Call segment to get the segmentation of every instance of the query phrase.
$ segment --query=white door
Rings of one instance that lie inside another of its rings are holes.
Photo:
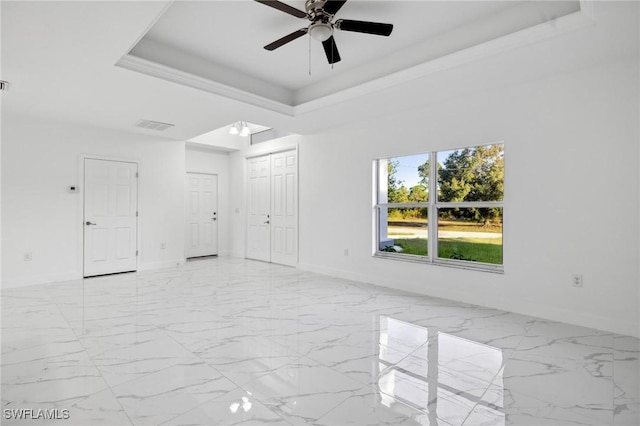
[[[274,154],[271,157],[271,232],[271,262],[293,266],[297,265],[297,158],[296,151],[293,150]]]
[[[271,258],[270,247],[271,247],[270,224],[270,155],[259,157],[248,159],[248,199],[247,256],[248,258],[270,262]]]
[[[248,196],[247,253],[248,258],[289,265],[297,265],[297,221],[297,154],[295,150],[248,159]]]
[[[84,277],[137,270],[137,163],[89,159],[85,159],[84,170]]]
[[[216,255],[218,254],[218,237],[217,190],[217,175],[193,173],[187,173],[186,222],[186,258]]]

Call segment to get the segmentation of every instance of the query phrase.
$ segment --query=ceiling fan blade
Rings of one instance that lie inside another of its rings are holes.
[[[334,15],[339,11],[346,2],[348,0],[327,0],[327,1],[323,7],[323,10],[327,13]]]
[[[350,20],[340,19],[335,22],[335,27],[343,31],[347,31],[364,33],[385,36],[389,36],[393,29],[393,25],[391,24],[373,22]]]
[[[333,64],[338,62],[341,60],[335,41],[333,36],[322,42],[325,52],[329,64]]]
[[[254,0],[257,2],[271,7],[299,18],[306,18],[307,14],[300,10],[279,1],[275,0]]]
[[[292,41],[306,34],[308,30],[307,28],[303,28],[287,35],[265,46],[264,45],[264,49],[272,51],[279,47],[283,46],[283,45]]]

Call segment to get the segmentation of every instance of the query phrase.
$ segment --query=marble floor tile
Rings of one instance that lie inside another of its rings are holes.
[[[614,420],[613,424],[616,426],[625,426],[640,425],[640,339],[634,337],[614,335],[614,364],[613,368],[614,390]]]
[[[38,408],[49,411],[40,414],[34,413],[27,416],[27,412],[23,411],[20,418],[20,410],[33,410],[34,404],[31,399],[28,403],[18,404],[8,404],[2,408],[9,411],[9,417],[7,412],[3,411],[2,425],[45,425],[50,426],[63,424],[70,426],[102,425],[106,426],[121,425],[134,425],[110,389],[107,389],[93,394],[56,402],[38,403]]]
[[[225,376],[237,384],[241,385],[273,371],[300,358],[300,354],[264,337],[244,336],[239,336],[215,342],[203,349],[196,352],[199,358],[219,371]]]
[[[1,380],[2,424],[111,425],[219,425],[256,424],[501,426],[512,425],[543,425],[640,426],[640,339],[597,330],[316,274],[278,265],[233,258],[216,258],[190,262],[173,268],[2,290]],[[53,416],[66,413],[68,419],[33,418],[38,412]]]
[[[152,330],[116,335],[117,336],[83,337],[80,341],[109,385],[114,386],[151,373],[159,372],[169,367],[190,361],[197,360],[197,356],[172,339],[160,330]]]
[[[201,404],[215,399],[234,389],[238,386],[202,361],[173,365],[159,371],[111,388],[125,411],[135,424],[157,425],[165,422],[196,407]]]
[[[31,402],[39,404],[58,406],[61,402],[75,400],[108,388],[99,370],[95,367],[87,354],[83,351],[19,363],[4,365],[2,369],[2,400],[14,406],[24,406]]]
[[[203,404],[181,415],[162,424],[162,426],[180,426],[187,425],[194,426],[198,425],[203,426],[217,425],[221,426],[242,425],[252,425],[259,426],[263,425],[280,426],[290,426],[291,424],[279,416],[260,402],[250,394],[239,388],[231,392],[212,401]]]
[[[373,392],[368,394],[352,396],[315,422],[314,425],[330,426],[335,425],[364,425],[368,426],[387,425],[418,425],[427,426],[431,425],[450,426],[446,422],[430,417],[430,414],[407,405],[388,395]]]
[[[322,416],[343,401],[352,396],[365,394],[371,392],[371,388],[360,383],[312,360],[307,358],[301,358],[253,381],[242,387],[277,414],[293,424],[312,424]]]

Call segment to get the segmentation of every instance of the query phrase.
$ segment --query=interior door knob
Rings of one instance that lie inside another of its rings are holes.
[[[87,226],[92,225],[96,225],[96,223],[93,223],[89,221],[85,221],[87,222],[85,223]]]

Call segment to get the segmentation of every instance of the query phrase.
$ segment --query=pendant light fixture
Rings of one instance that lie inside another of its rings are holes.
[[[244,137],[250,136],[251,132],[246,121],[239,121],[234,123],[233,124],[230,128],[228,132],[232,135],[238,135]]]

